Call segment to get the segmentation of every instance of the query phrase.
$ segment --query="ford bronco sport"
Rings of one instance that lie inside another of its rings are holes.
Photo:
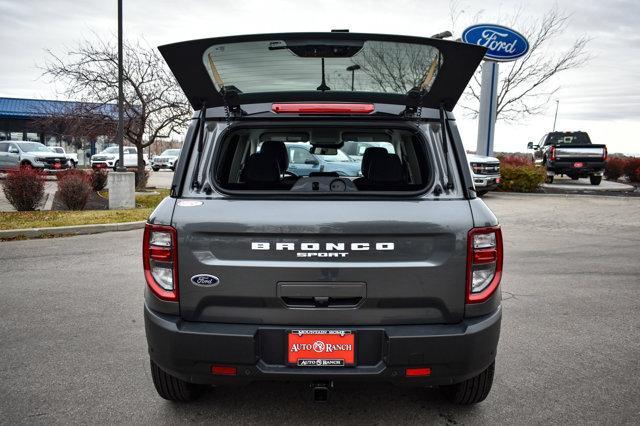
[[[344,33],[299,33],[240,36],[189,41],[159,48],[196,112],[185,139],[170,193],[150,216],[144,233],[143,250],[146,285],[144,313],[152,376],[160,397],[182,402],[195,398],[205,385],[229,385],[261,380],[298,380],[311,382],[315,400],[325,400],[334,381],[372,380],[423,386],[439,386],[454,403],[469,404],[483,401],[491,389],[501,318],[502,237],[496,218],[476,194],[452,110],[483,56],[486,49],[458,42],[403,36]],[[288,146],[304,144],[312,153],[326,157],[368,143],[358,166],[350,175],[292,167]]]

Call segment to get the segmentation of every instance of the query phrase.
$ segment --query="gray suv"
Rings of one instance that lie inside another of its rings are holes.
[[[496,218],[477,195],[452,110],[485,53],[485,48],[458,42],[414,37],[336,32],[255,35],[197,40],[163,46],[159,49],[195,110],[180,156],[170,194],[149,217],[144,234],[143,260],[146,283],[144,315],[153,382],[161,398],[177,401],[191,401],[207,386],[236,385],[258,380],[308,381],[315,400],[326,401],[331,387],[345,381],[383,381],[416,386],[437,386],[454,403],[471,404],[486,399],[492,384],[501,317],[502,234]],[[291,171],[287,144],[310,144],[310,151],[326,157],[370,143],[363,152],[360,168],[346,175],[323,171],[300,175]]]

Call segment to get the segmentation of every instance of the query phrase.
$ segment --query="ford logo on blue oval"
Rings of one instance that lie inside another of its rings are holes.
[[[490,24],[476,24],[465,29],[462,35],[462,39],[467,43],[483,46],[487,48],[485,59],[496,61],[512,61],[525,55],[529,49],[529,44],[526,38],[518,32],[512,29],[500,25]]]
[[[209,287],[217,285],[220,282],[218,278],[214,276],[206,274],[198,274],[200,275],[195,275],[191,277],[191,282],[195,285]]]

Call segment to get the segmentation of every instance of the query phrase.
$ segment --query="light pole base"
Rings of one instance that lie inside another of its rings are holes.
[[[109,209],[130,209],[135,208],[135,173],[131,172],[110,172],[108,175],[109,203]]]

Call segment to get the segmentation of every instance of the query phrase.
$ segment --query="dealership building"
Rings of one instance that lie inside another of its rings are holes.
[[[91,137],[84,135],[66,135],[57,128],[55,129],[47,122],[48,118],[58,116],[62,117],[70,111],[79,110],[100,109],[104,110],[104,105],[88,103],[68,101],[31,99],[0,97],[0,140],[35,141],[40,142],[48,146],[62,146],[68,152],[78,152],[79,163],[83,164],[88,156],[100,150],[109,144],[109,138],[105,136]],[[115,124],[115,105],[106,116],[112,116]]]

